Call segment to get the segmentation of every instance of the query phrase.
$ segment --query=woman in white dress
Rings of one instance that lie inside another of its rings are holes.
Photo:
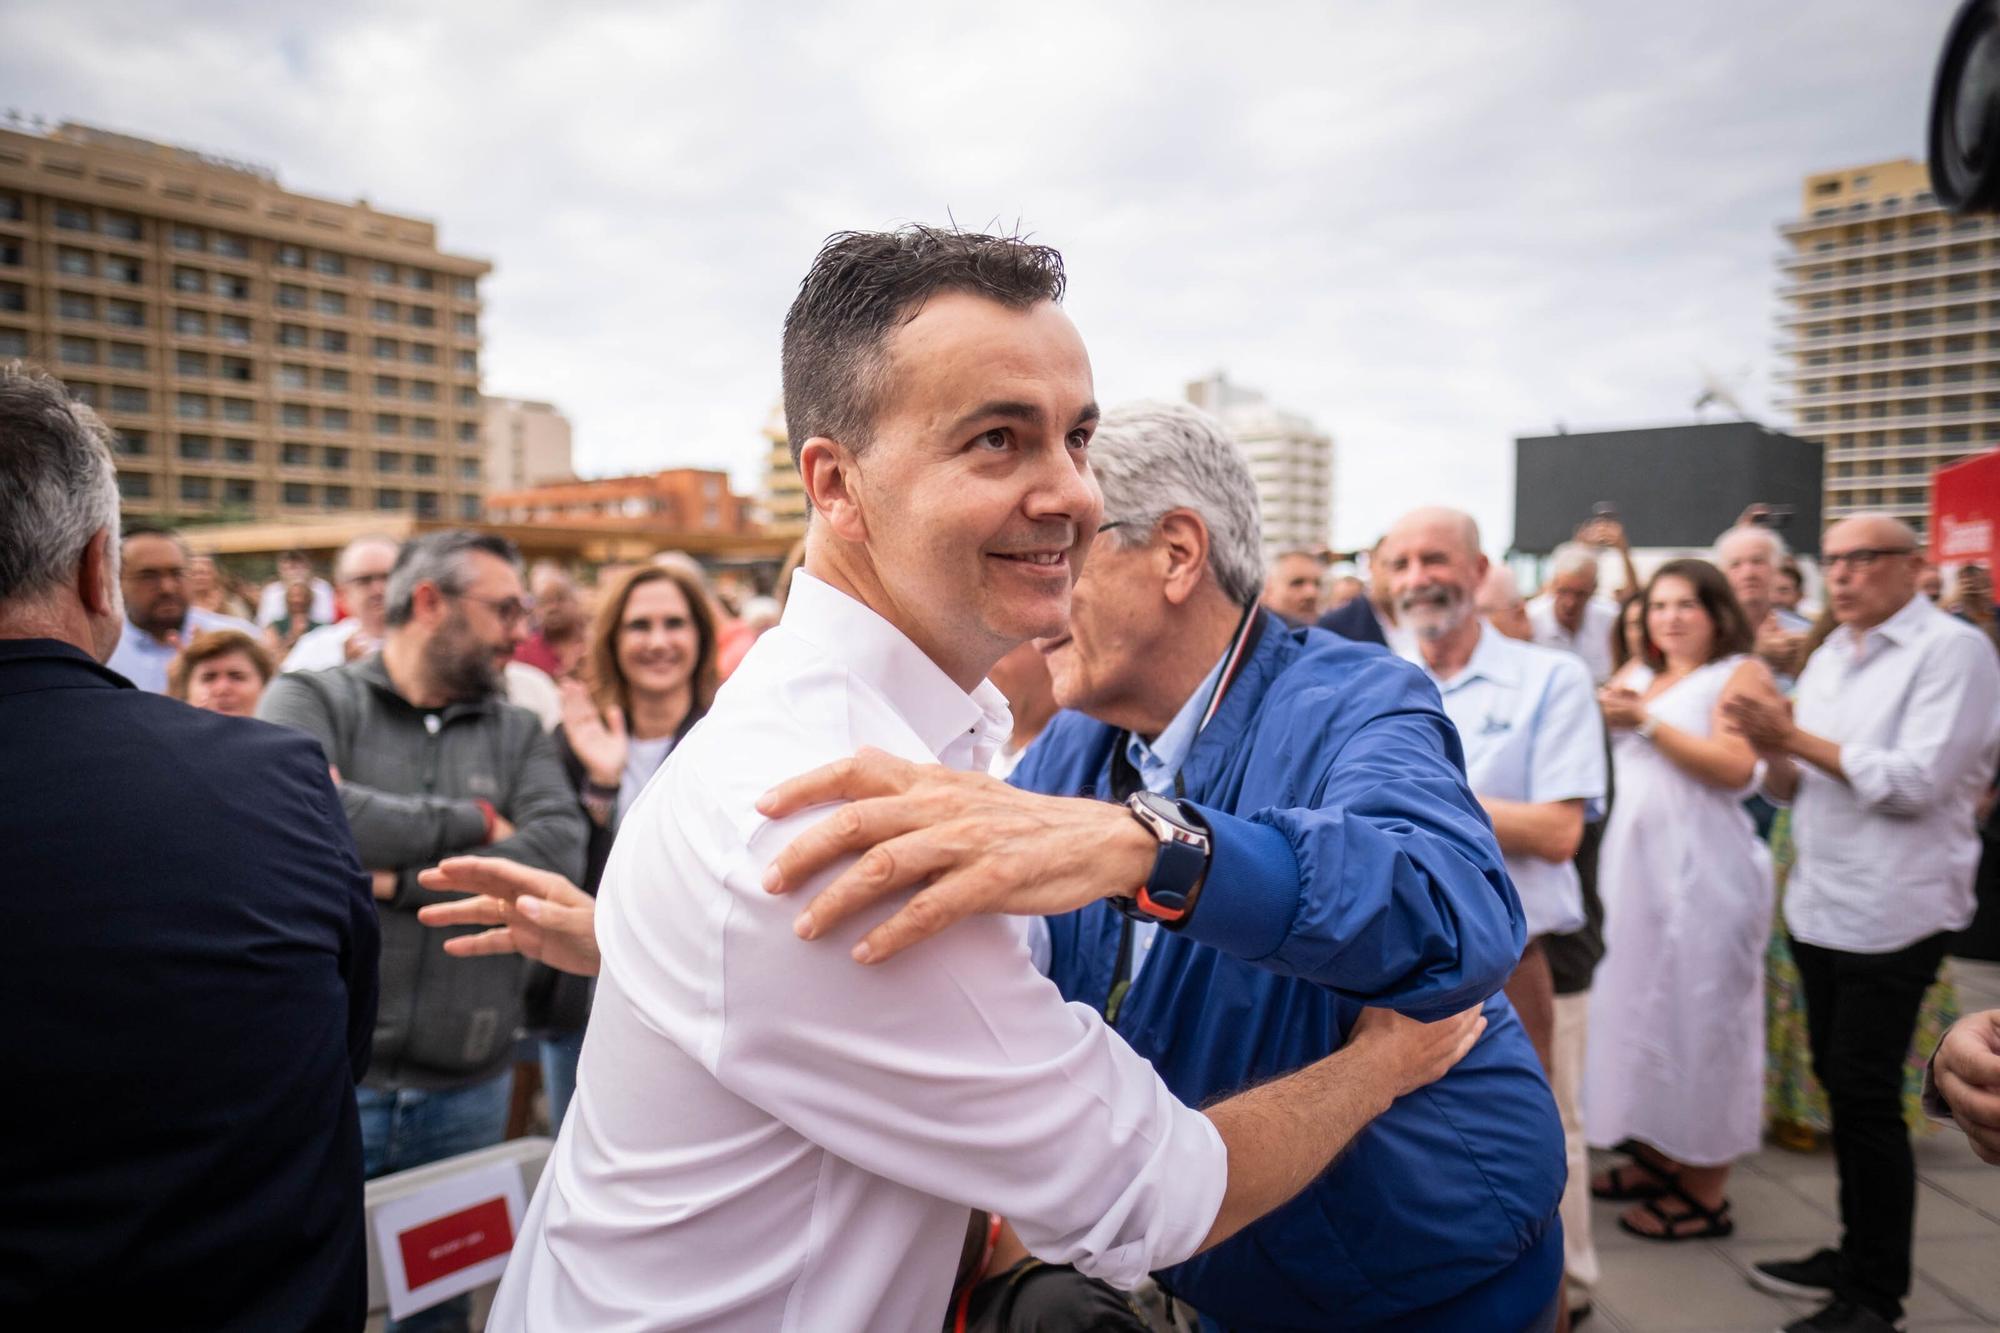
[[[1749,651],[1754,634],[1720,570],[1701,560],[1675,560],[1656,571],[1644,593],[1643,656],[1626,664],[1599,693],[1612,742],[1616,795],[1600,850],[1599,883],[1604,902],[1606,954],[1595,975],[1590,1007],[1584,1097],[1587,1137],[1594,1146],[1621,1148],[1631,1160],[1592,1181],[1595,1196],[1633,1202],[1620,1227],[1651,1240],[1683,1240],[1728,1235],[1733,1229],[1725,1189],[1731,1163],[1759,1146],[1762,1120],[1764,1036],[1763,961],[1772,912],[1773,869],[1740,801],[1755,779],[1756,754],[1721,714],[1720,700],[1769,676]]]

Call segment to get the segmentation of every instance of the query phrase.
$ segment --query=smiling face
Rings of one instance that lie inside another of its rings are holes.
[[[1487,572],[1488,562],[1476,548],[1468,546],[1461,523],[1449,515],[1431,511],[1419,511],[1399,521],[1382,543],[1380,557],[1399,624],[1423,639],[1434,641],[1452,634],[1473,615],[1476,590]]]
[[[264,678],[246,653],[238,651],[224,653],[202,660],[190,670],[187,679],[187,702],[194,707],[230,716],[253,717],[264,687]]]
[[[700,652],[699,633],[686,598],[679,586],[669,579],[657,578],[638,584],[627,597],[617,630],[616,662],[628,690],[634,698],[663,698],[689,688]]]
[[[1652,641],[1670,665],[1686,668],[1704,663],[1710,659],[1715,636],[1715,625],[1693,584],[1684,578],[1663,575],[1654,580],[1646,601],[1646,627]]]
[[[801,457],[810,480],[829,457],[840,462],[843,493],[821,497],[837,539],[858,545],[887,605],[875,606],[957,681],[977,681],[1008,650],[1027,639],[1059,633],[1068,619],[1072,589],[1102,513],[1101,495],[1089,472],[1087,446],[1097,418],[1089,360],[1077,332],[1059,306],[1044,301],[1021,311],[974,295],[947,292],[930,300],[889,339],[870,441],[860,452],[821,438],[807,442],[806,451],[831,450],[823,458]]]

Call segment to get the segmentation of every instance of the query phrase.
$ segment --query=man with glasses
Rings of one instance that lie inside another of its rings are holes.
[[[167,528],[134,527],[124,534],[121,545],[120,583],[125,605],[125,630],[106,665],[146,692],[166,694],[168,666],[195,634],[210,629],[233,629],[257,638],[258,630],[247,622],[192,605],[188,589],[189,549],[180,534]]]
[[[415,909],[443,898],[417,886],[416,874],[446,856],[475,849],[574,878],[582,872],[586,827],[551,743],[532,714],[505,702],[503,672],[526,622],[517,553],[503,538],[451,530],[418,537],[403,545],[388,576],[382,652],[329,670],[282,675],[264,695],[259,716],[303,729],[318,739],[339,781],[341,799],[365,867],[372,871],[382,933],[381,995],[371,1068],[359,1096],[366,1173],[372,1178],[496,1143],[503,1137],[511,1090],[510,1051],[521,1017],[521,961],[507,957],[457,958],[442,949],[446,933],[426,931]],[[465,1328],[467,1312],[462,1299],[424,1311],[398,1328]]]
[[[1797,860],[1788,884],[1784,913],[1806,996],[1813,1065],[1829,1096],[1842,1204],[1842,1244],[1801,1260],[1758,1263],[1750,1280],[1766,1290],[1828,1299],[1826,1307],[1789,1327],[1801,1331],[1886,1330],[1898,1322],[1910,1280],[1916,1174],[1901,1107],[1902,1074],[1922,996],[1938,972],[1950,934],[1972,921],[1979,842],[1974,813],[2000,759],[2000,665],[1985,638],[1918,595],[1921,560],[1916,536],[1905,524],[1886,516],[1860,515],[1838,522],[1824,535],[1822,560],[1829,604],[1839,624],[1799,677],[1795,710],[1770,692],[1725,700],[1725,709],[1768,764],[1764,793],[1792,807]]]
[[[283,662],[282,671],[322,670],[360,659],[380,649],[386,633],[387,583],[398,553],[398,543],[387,536],[371,535],[357,538],[342,549],[335,563],[335,582],[350,614],[339,622],[311,630],[301,638]]]

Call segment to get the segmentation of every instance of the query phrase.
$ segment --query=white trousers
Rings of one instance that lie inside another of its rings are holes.
[[[1585,1059],[1589,995],[1588,991],[1555,996],[1554,1075],[1551,1081],[1564,1132],[1569,1179],[1559,1207],[1564,1231],[1566,1297],[1572,1310],[1589,1301],[1599,1278],[1599,1267],[1591,1230],[1590,1162],[1580,1099]]]

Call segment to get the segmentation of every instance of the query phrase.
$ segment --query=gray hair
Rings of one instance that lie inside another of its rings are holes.
[[[400,544],[396,538],[380,533],[362,535],[351,540],[339,551],[334,563],[334,577],[336,582],[344,581],[350,564],[350,558],[359,551],[373,547],[379,547],[399,552]]]
[[[1599,557],[1596,549],[1580,542],[1567,542],[1556,547],[1552,553],[1549,579],[1553,579],[1576,573],[1588,573],[1595,581],[1600,575]]]
[[[480,551],[520,568],[519,554],[513,543],[502,536],[465,530],[450,530],[417,536],[403,544],[391,573],[387,588],[386,624],[394,628],[408,623],[414,612],[414,592],[419,583],[430,582],[448,596],[461,594],[469,583],[468,557]]]
[[[1215,418],[1187,404],[1143,401],[1112,410],[1103,419],[1090,445],[1091,466],[1104,493],[1106,521],[1124,525],[1111,534],[1122,548],[1145,544],[1160,519],[1173,509],[1188,509],[1201,518],[1209,534],[1209,565],[1219,587],[1235,604],[1248,606],[1259,598],[1264,580],[1260,512],[1254,482],[1240,451]]]
[[[1753,524],[1738,524],[1726,530],[1716,538],[1712,551],[1718,565],[1723,563],[1722,557],[1723,547],[1732,540],[1748,535],[1760,538],[1768,544],[1773,565],[1780,563],[1790,552],[1781,535],[1772,528]]]
[[[112,536],[107,556],[116,572],[120,507],[111,443],[114,436],[90,408],[72,401],[60,380],[15,362],[0,366],[0,604],[42,598],[73,579],[84,550],[98,531],[108,529]]]

